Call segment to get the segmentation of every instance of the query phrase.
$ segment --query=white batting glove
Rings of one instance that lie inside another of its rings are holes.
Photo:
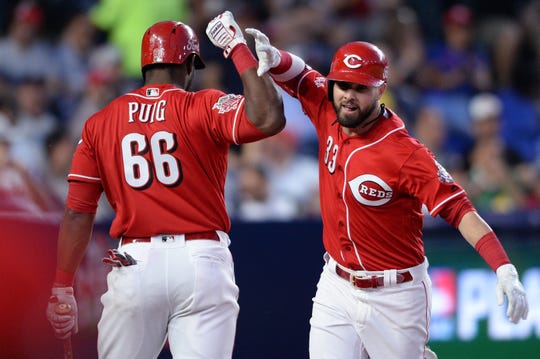
[[[259,77],[261,76],[272,68],[278,66],[281,60],[281,55],[278,49],[271,45],[269,39],[265,34],[258,30],[253,28],[246,28],[245,31],[249,34],[254,37],[255,43],[255,47],[257,55],[259,62],[257,73]]]
[[[514,265],[510,264],[506,264],[499,267],[496,271],[497,278],[496,293],[497,303],[499,306],[504,304],[504,296],[506,295],[508,301],[508,305],[506,313],[507,316],[512,323],[518,323],[520,319],[526,319],[528,314],[528,303],[525,291],[519,279],[517,271]]]
[[[214,45],[223,49],[224,49],[223,54],[225,58],[228,58],[234,48],[235,47],[240,44],[247,44],[241,30],[230,11],[225,11],[209,22],[206,29],[206,34]]]
[[[53,287],[51,291],[51,297],[49,298],[46,315],[53,328],[56,337],[60,339],[66,339],[78,332],[78,310],[76,301],[74,295],[73,287]]]

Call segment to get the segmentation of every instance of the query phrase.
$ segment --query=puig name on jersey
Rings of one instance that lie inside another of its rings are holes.
[[[146,123],[161,122],[165,120],[165,109],[167,102],[166,100],[162,100],[152,103],[128,102],[129,123],[135,122],[136,120],[142,123]]]

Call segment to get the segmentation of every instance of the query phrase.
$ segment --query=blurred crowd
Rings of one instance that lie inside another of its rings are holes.
[[[231,10],[242,27],[255,27],[268,34],[273,45],[298,55],[319,72],[327,74],[334,51],[347,41],[362,40],[375,43],[388,55],[390,66],[390,81],[383,102],[403,118],[409,130],[437,156],[438,160],[466,190],[474,204],[484,213],[505,214],[540,212],[540,0],[490,1],[431,1],[428,7],[420,0],[157,0],[0,1],[0,212],[61,213],[67,190],[66,174],[85,120],[115,97],[141,85],[140,58],[140,40],[145,29],[156,21],[174,19],[190,24],[198,32],[206,68],[196,74],[193,90],[213,87],[232,93],[242,93],[240,79],[231,61],[223,58],[220,50],[212,46],[204,32],[209,20],[224,10]],[[287,123],[286,129],[278,135],[261,142],[231,148],[229,170],[226,186],[226,202],[232,218],[249,221],[287,220],[319,217],[317,143],[314,130],[296,100],[283,93]],[[105,222],[111,219],[112,211],[103,197],[96,220]]]

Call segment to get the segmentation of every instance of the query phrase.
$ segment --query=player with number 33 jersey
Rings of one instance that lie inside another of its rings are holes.
[[[435,354],[427,347],[431,307],[431,286],[422,238],[424,210],[432,216],[439,216],[458,229],[466,241],[473,246],[497,275],[496,295],[500,305],[507,297],[508,303],[506,314],[514,324],[527,317],[528,305],[525,292],[516,271],[495,234],[478,214],[461,186],[457,184],[426,147],[409,134],[404,123],[395,112],[380,102],[387,87],[389,65],[384,53],[372,43],[360,41],[347,42],[334,53],[328,76],[324,76],[306,64],[300,57],[272,46],[267,36],[256,29],[246,29],[254,37],[259,61],[258,75],[269,72],[278,85],[299,101],[316,130],[319,143],[319,175],[325,263],[313,302],[309,350],[311,359],[409,359],[436,358]]]

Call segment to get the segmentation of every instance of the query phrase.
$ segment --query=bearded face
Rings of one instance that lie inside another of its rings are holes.
[[[363,124],[366,120],[370,119],[379,107],[379,88],[372,87],[346,82],[335,82],[333,92],[333,106],[337,115],[337,120],[343,127],[352,128],[356,128]]]

